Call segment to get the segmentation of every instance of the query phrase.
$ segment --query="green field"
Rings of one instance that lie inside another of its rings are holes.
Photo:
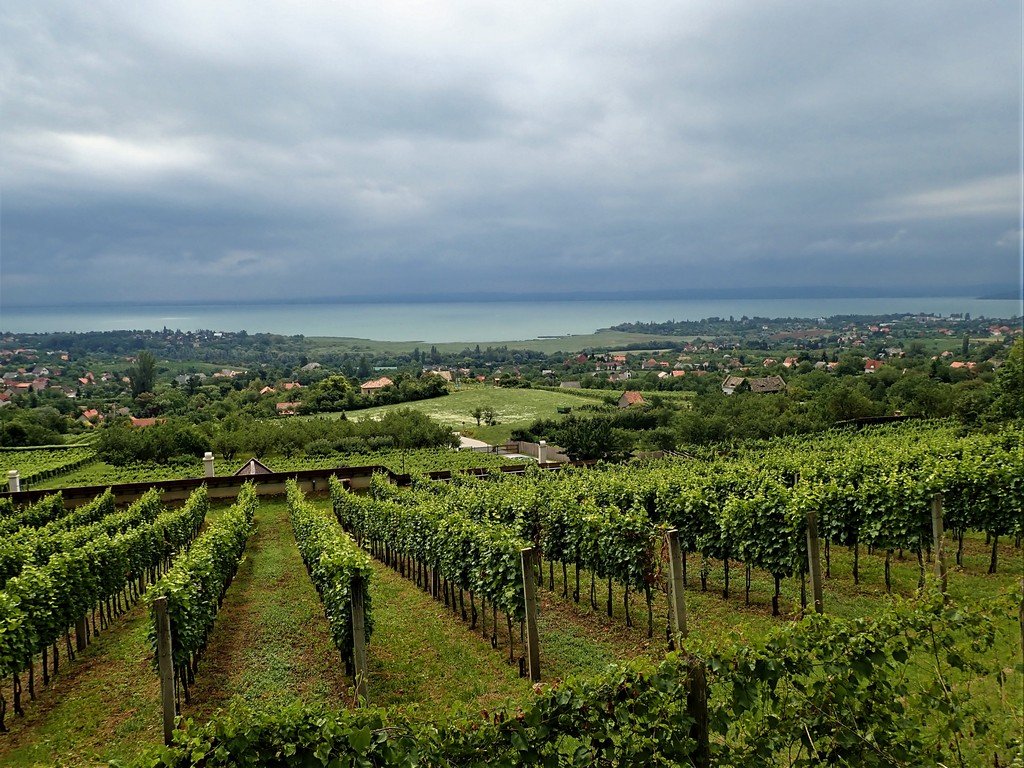
[[[560,418],[557,408],[578,407],[582,404],[580,396],[550,390],[510,389],[481,385],[457,390],[444,397],[354,411],[346,414],[351,419],[379,418],[384,412],[398,408],[410,408],[420,411],[460,432],[494,444],[507,441],[512,428],[527,426],[539,418]],[[478,427],[471,413],[477,407],[495,409],[498,424],[490,427],[485,426]],[[341,414],[320,414],[329,417]]]

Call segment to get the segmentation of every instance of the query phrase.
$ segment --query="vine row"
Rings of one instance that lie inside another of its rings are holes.
[[[253,485],[246,483],[240,490],[236,501],[231,508],[197,538],[188,551],[147,592],[146,599],[151,609],[149,635],[156,665],[157,632],[155,611],[152,607],[156,598],[165,597],[170,620],[173,658],[177,691],[183,692],[186,703],[191,702],[189,687],[194,681],[199,661],[225,594],[235,574],[253,527],[253,518],[259,502]]]
[[[287,501],[289,517],[298,548],[309,575],[319,594],[335,645],[344,660],[348,675],[354,674],[353,653],[352,588],[357,583],[361,592],[364,609],[365,642],[369,642],[373,627],[369,587],[372,572],[370,558],[341,528],[336,520],[329,513],[309,504],[295,482],[291,480],[287,482]]]

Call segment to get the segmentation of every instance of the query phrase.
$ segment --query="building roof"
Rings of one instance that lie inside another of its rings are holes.
[[[232,474],[237,476],[272,474],[273,470],[256,458],[252,458]]]
[[[775,393],[785,391],[787,386],[784,380],[781,376],[776,375],[760,378],[752,378],[748,380],[752,392],[757,393]]]
[[[361,389],[381,389],[385,387],[393,385],[393,381],[387,377],[381,377],[361,384]]]
[[[627,406],[643,404],[646,403],[641,393],[637,391],[625,391],[621,397],[619,402],[620,406]]]

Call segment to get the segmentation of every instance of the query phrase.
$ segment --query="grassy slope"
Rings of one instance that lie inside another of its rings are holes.
[[[558,418],[557,408],[578,406],[582,403],[580,397],[552,391],[525,389],[510,389],[488,386],[471,386],[451,393],[447,396],[397,405],[372,408],[348,413],[348,418],[355,420],[378,417],[388,410],[406,407],[421,411],[456,430],[473,433],[477,438],[494,443],[505,441],[513,428],[528,425],[538,418]],[[470,414],[477,406],[485,408],[490,407],[494,409],[499,423],[496,427],[476,427],[476,421]]]

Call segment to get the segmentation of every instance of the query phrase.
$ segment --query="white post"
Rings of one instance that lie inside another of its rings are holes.
[[[215,476],[214,461],[214,457],[213,453],[208,451],[204,455],[203,459],[204,467],[204,477],[211,478]]]
[[[545,463],[546,445],[546,440],[540,440],[538,450],[538,463]]]
[[[20,492],[20,474],[18,470],[8,470],[8,481],[9,491],[13,493]]]

